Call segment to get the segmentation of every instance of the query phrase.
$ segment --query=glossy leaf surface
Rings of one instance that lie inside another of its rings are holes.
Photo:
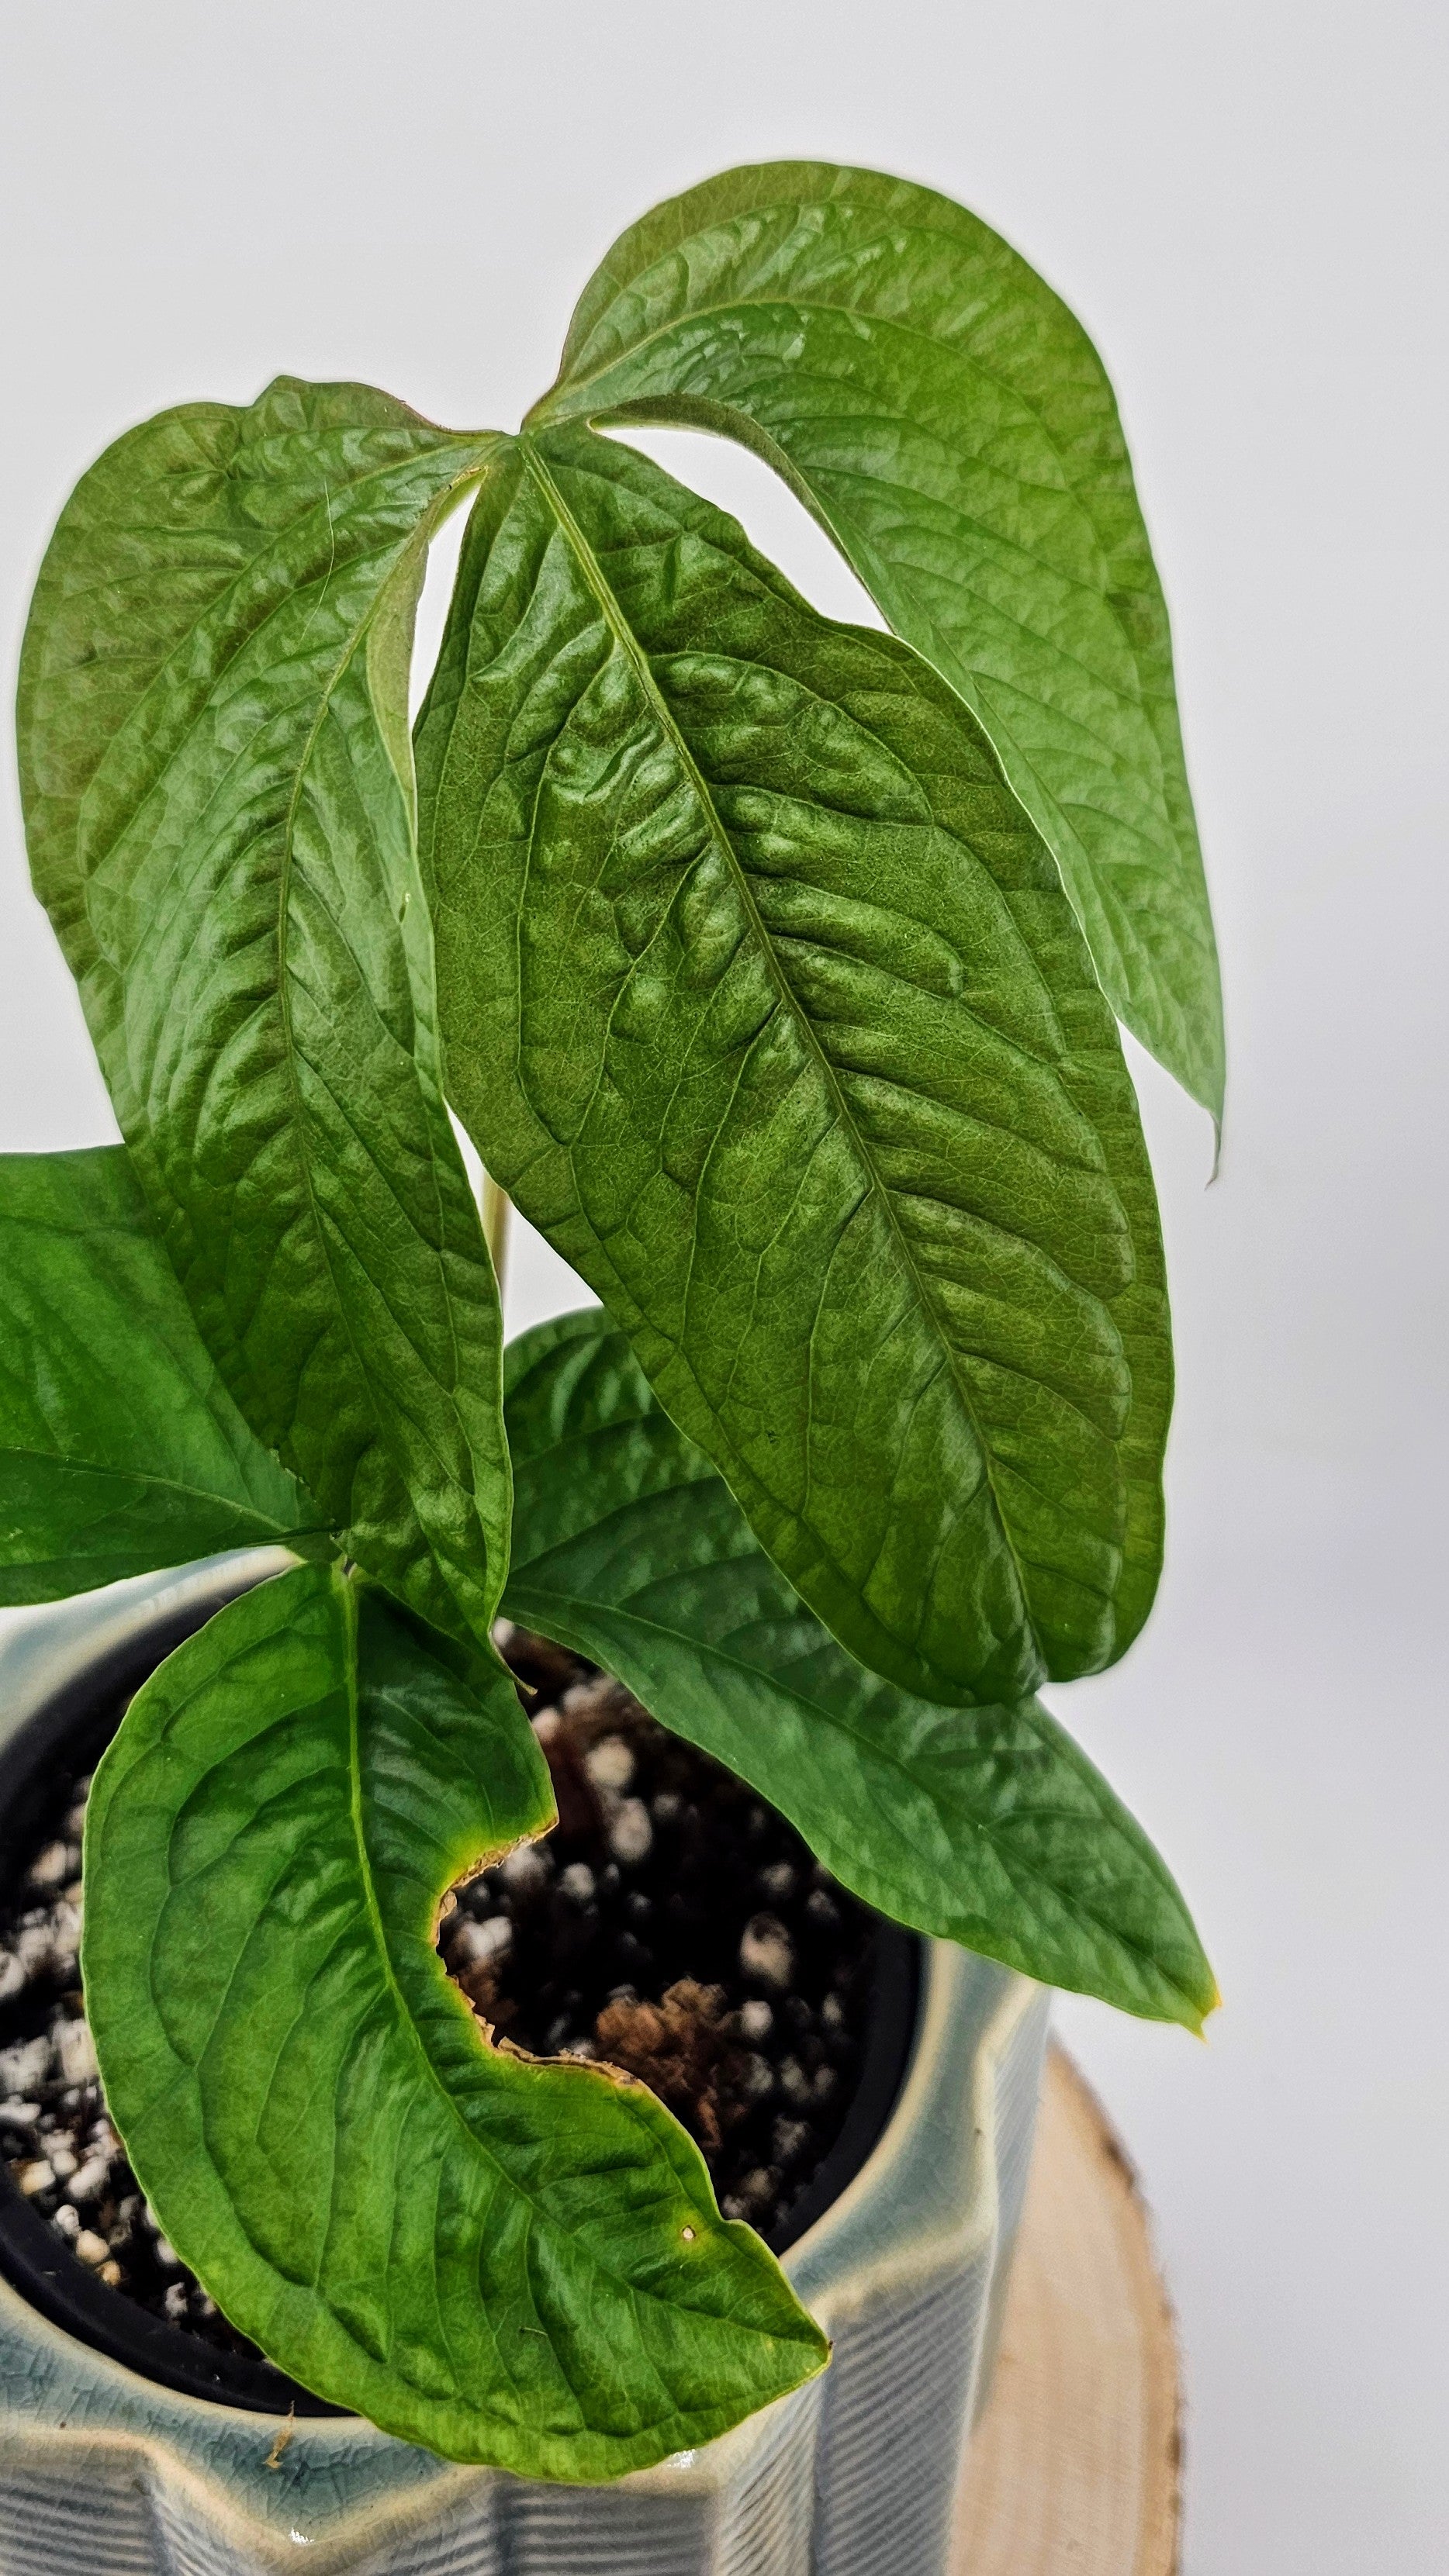
[[[485,1637],[506,1560],[508,1492],[500,1413],[500,1325],[496,1287],[439,1088],[431,937],[417,872],[406,690],[413,610],[427,531],[489,451],[489,440],[440,431],[371,389],[280,381],[247,410],[197,403],[157,417],[118,441],[77,486],[45,557],[25,642],[17,723],[32,871],[70,959],[135,1168],[207,1343],[251,1428],[307,1485],[360,1561],[437,1625]]]
[[[641,457],[583,431],[513,444],[490,469],[467,537],[448,634],[417,732],[423,851],[434,907],[450,1092],[488,1168],[626,1326],[668,1411],[720,1466],[763,1544],[834,1633],[871,1668],[936,1699],[1006,1698],[1112,1660],[1145,1616],[1160,1560],[1160,1463],[1170,1395],[1168,1330],[1154,1199],[1119,1039],[1058,876],[972,715],[920,658],[896,641],[818,617],[724,518]]]
[[[1082,326],[1027,262],[976,216],[933,191],[865,170],[785,162],[730,171],[656,208],[615,242],[578,304],[556,386],[532,415],[538,426],[571,417],[687,423],[737,437],[777,467],[834,539],[894,629],[928,657],[984,722],[1009,778],[1057,857],[1107,994],[1126,1025],[1218,1117],[1224,1096],[1222,1019],[1214,938],[1176,711],[1169,627],[1111,387]]]
[[[785,1811],[838,1879],[883,1912],[925,1933],[949,1938],[1054,1985],[1089,1993],[1132,2012],[1197,2028],[1216,2000],[1214,1981],[1182,1899],[1157,1854],[1093,1766],[1036,1701],[946,1712],[863,1672],[814,1619],[759,1547],[721,1478],[657,1405],[622,1333],[595,1309],[535,1328],[508,1348],[506,1416],[515,1460],[516,1519],[506,1611],[520,1623],[587,1654],[623,1681],[661,1721],[714,1755]]]
[[[67,1153],[0,1156],[0,1605],[50,1600],[230,1548],[279,1543],[307,1545],[322,1536],[317,1506],[246,1428],[202,1342],[121,1146]]]
[[[111,2110],[165,2232],[233,2320],[300,2381],[407,2440],[538,2478],[603,2479],[709,2439],[820,2367],[825,2346],[758,2238],[718,2216],[699,2151],[644,2086],[585,2062],[539,2062],[489,2046],[433,1947],[439,1902],[450,1881],[552,1821],[546,1769],[510,1684],[490,1667],[453,1668],[386,1599],[330,1570],[302,1568],[234,1602],[161,1666],[135,1700],[96,1778],[86,1835],[85,1989]]]

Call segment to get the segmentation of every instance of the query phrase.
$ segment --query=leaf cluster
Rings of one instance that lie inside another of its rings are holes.
[[[825,2344],[757,2237],[718,2215],[700,2152],[646,2088],[607,2069],[497,2049],[442,1970],[434,1935],[445,1890],[553,1821],[547,1767],[490,1638],[500,1612],[593,1658],[783,1810],[842,1882],[896,1920],[1141,2014],[1198,2027],[1215,1990],[1181,1897],[1145,1837],[1034,1693],[1112,1663],[1141,1628],[1158,1578],[1172,1358],[1157,1215],[1119,1019],[1217,1115],[1223,1066],[1213,943],[1174,707],[1167,623],[1108,383],[1079,326],[1021,259],[963,208],[875,173],[793,164],[728,173],[647,216],[608,255],[576,311],[558,381],[517,435],[444,431],[368,387],[277,381],[250,407],[186,404],[130,431],[80,481],[44,558],[22,656],[18,746],[33,876],[75,974],[125,1146],[0,1162],[0,1600],[29,1603],[227,1548],[281,1541],[297,1564],[216,1614],[141,1690],[98,1774],[87,1827],[84,1979],[111,2110],[166,2233],[235,2322],[306,2385],[439,2452],[549,2478],[603,2479],[710,2438],[823,2365]],[[719,512],[604,429],[643,420],[704,425],[768,457],[842,548],[887,618],[888,636],[823,619]],[[603,1301],[504,1347],[498,1287],[451,1117],[504,1189]],[[406,721],[413,618],[430,538],[472,496],[447,633],[413,737]]]

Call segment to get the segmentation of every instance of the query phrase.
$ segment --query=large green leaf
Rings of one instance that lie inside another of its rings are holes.
[[[980,219],[935,192],[872,172],[826,164],[788,163],[733,170],[657,207],[616,242],[579,301],[556,385],[530,416],[538,426],[572,417],[686,423],[733,436],[771,461],[829,532],[894,628],[933,662],[982,719],[1015,788],[1057,856],[1109,1000],[1135,1034],[1217,1118],[1223,1095],[1222,1017],[1214,939],[1176,712],[1168,621],[1109,380],[1081,325],[1032,268]]]
[[[1131,2012],[1197,2027],[1216,2001],[1215,1983],[1181,1897],[1157,1854],[1093,1766],[1036,1702],[946,1712],[869,1675],[833,1642],[759,1548],[721,1478],[657,1405],[622,1333],[596,1309],[535,1328],[508,1348],[506,1414],[515,1463],[515,1528],[505,1610],[519,1622],[600,1661],[666,1724],[713,1754],[786,1813],[838,1878],[875,1907],[925,1933],[951,1938],[1051,1984],[1089,1993]]]
[[[496,1288],[439,1087],[430,929],[418,879],[406,694],[413,609],[429,529],[490,452],[488,438],[442,432],[369,388],[277,382],[250,410],[196,404],[162,415],[119,440],[83,479],[61,517],[37,585],[22,661],[18,741],[33,873],[69,956],[134,1165],[207,1343],[251,1428],[302,1478],[359,1559],[418,1611],[461,1634],[486,1635],[507,1557],[508,1489],[500,1410],[501,1331]]]
[[[916,654],[893,639],[823,620],[746,543],[738,527],[628,449],[570,429],[501,451],[478,497],[441,659],[417,730],[423,855],[434,905],[450,1092],[489,1169],[628,1328],[666,1408],[719,1464],[765,1546],[829,1627],[870,1667],[933,1699],[1018,1698],[1042,1676],[1096,1669],[1120,1652],[1146,1612],[1160,1561],[1160,1464],[1170,1394],[1168,1329],[1154,1199],[1120,1041],[1050,855],[1008,789],[975,717]]]
[[[551,1822],[547,1773],[509,1682],[491,1669],[455,1670],[403,1615],[335,1570],[301,1568],[236,1601],[161,1666],[134,1702],[96,1777],[86,1834],[85,1990],[111,2111],[167,2235],[233,2320],[300,2381],[406,2439],[539,2478],[604,2479],[707,2440],[819,2369],[826,2347],[758,2238],[719,2218],[699,2151],[646,2088],[597,2065],[535,2061],[490,2047],[433,1947],[439,1900],[451,1880]]]
[[[321,1514],[292,1476],[256,1441],[236,1410],[202,1342],[121,1146],[67,1153],[0,1156],[0,1604],[44,1601],[230,1548],[267,1543],[312,1544],[320,1534]]]

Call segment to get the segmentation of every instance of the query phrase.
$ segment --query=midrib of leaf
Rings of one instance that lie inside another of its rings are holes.
[[[288,964],[291,882],[297,812],[310,761],[336,690],[375,617],[382,598],[401,566],[397,566],[375,595],[369,614],[354,630],[321,692],[307,737],[298,759],[284,827],[282,862],[279,872],[277,933],[278,947],[277,984],[288,1092],[291,1099],[298,1158],[311,1224],[332,1291],[334,1307],[363,1383],[370,1388],[370,1374],[356,1339],[317,1201],[307,1138],[307,1123],[297,1071]],[[355,1668],[355,1614],[349,1641],[350,1668]],[[436,1552],[428,1542],[428,1553],[436,1564]],[[379,1434],[374,1410],[374,1439]],[[331,528],[330,490],[327,496]]]
[[[600,1603],[550,1589],[546,1582],[536,1587],[545,1609],[620,1616],[642,1630],[678,1644],[682,1638],[691,1649],[725,1664],[757,1684],[763,1678],[810,1718],[822,1720],[896,1769],[904,1779],[911,1777],[898,1756],[882,1747],[876,1738],[826,1704],[805,1696],[795,1683],[746,1660],[712,1638],[705,1646],[682,1630],[638,1610],[630,1598],[617,1603]],[[638,1509],[640,1500],[649,1505],[719,1480],[712,1470],[699,1477],[679,1477],[639,1499],[632,1498],[589,1525],[588,1531],[562,1540],[529,1561],[528,1567],[505,1588],[516,1599],[528,1599],[531,1575],[578,1543],[579,1536],[592,1537]],[[588,1453],[593,1434],[566,1435],[528,1456],[530,1470],[543,1458],[558,1458],[570,1451]],[[636,1429],[648,1422],[649,1416],[635,1413],[606,1428]],[[975,1828],[993,1840],[988,1826]]]
[[[286,906],[295,818],[306,769],[338,684],[378,615],[388,592],[405,567],[410,545],[429,541],[443,517],[486,470],[486,458],[462,471],[436,496],[388,578],[380,586],[365,616],[353,631],[327,679],[298,764],[285,820],[282,874],[279,890],[278,969],[287,1041],[288,1082],[297,1103],[289,1009],[285,999]],[[124,731],[130,731],[148,701],[158,691],[201,624],[217,615],[261,566],[284,550],[303,522],[299,519],[277,529],[270,543],[239,562],[231,576],[206,600],[205,609],[158,664],[126,718]],[[85,872],[86,881],[99,873],[113,853],[116,841],[133,828],[185,750],[195,729],[193,721],[187,727]],[[227,654],[212,675],[207,695],[213,701],[232,666],[290,605],[293,593],[282,591],[259,622],[237,634]],[[336,552],[332,486],[324,479],[323,501],[329,533],[329,564],[300,642],[304,642],[321,608],[335,568]],[[373,463],[339,487],[353,499],[371,483],[386,484],[393,467]],[[104,757],[81,793],[82,806],[104,767]],[[121,586],[146,585],[154,576],[142,570]],[[304,517],[315,517],[319,505],[313,502]],[[467,444],[466,434],[459,434],[454,443]],[[106,582],[93,587],[107,589],[117,586]],[[69,601],[89,593],[67,594]],[[365,561],[366,549],[355,560]]]
[[[332,1290],[334,1308],[365,1384],[369,1374],[354,1334],[319,1210],[306,1141],[307,1128],[297,1075],[288,968],[290,887],[297,810],[313,752],[336,691],[407,560],[408,548],[376,593],[367,614],[353,630],[325,682],[296,767],[285,817],[277,902],[277,989],[287,1087],[292,1103],[298,1162],[313,1232]],[[94,876],[113,852],[115,841],[134,828],[188,744],[196,727],[190,723],[86,873]],[[205,617],[214,617],[268,555],[277,553],[296,532],[296,522],[278,530],[271,546],[244,560],[206,605]],[[240,633],[213,678],[207,695],[213,699],[227,671],[290,603],[284,592],[257,625]],[[419,526],[424,542],[435,521],[484,470],[481,463],[476,473],[462,473],[439,495]],[[323,498],[329,534],[329,564],[301,641],[321,609],[335,566],[335,533],[331,485],[324,480]],[[154,673],[128,719],[128,728],[196,633],[192,625]],[[387,480],[387,467],[372,466],[343,487],[353,497],[370,482]],[[452,1306],[449,1298],[449,1326],[452,1333]],[[426,1542],[434,1564],[437,1552]]]
[[[424,2083],[443,2104],[451,2122],[470,2148],[482,2153],[493,2164],[507,2186],[518,2188],[490,2150],[469,2126],[429,2057],[395,1970],[384,1917],[377,1894],[365,1827],[360,1726],[358,1607],[355,1581],[345,1574],[333,1578],[340,1592],[344,1627],[344,1667],[348,1706],[349,1744],[349,1808],[366,1916],[395,2016],[422,2071]]]
[[[402,795],[419,899],[426,906],[419,855],[416,780],[412,735],[407,715],[406,691],[402,691],[401,724],[396,727],[373,686],[375,675],[369,666],[368,696],[377,718],[378,730]],[[459,478],[449,487],[422,523],[411,548],[407,550],[374,605],[374,616],[380,615],[384,603],[390,605],[395,584],[412,568],[414,549],[424,553],[445,518],[455,509],[468,485],[468,478]],[[456,1316],[456,1302],[447,1284],[447,1264],[440,1249],[438,1267],[443,1296],[452,1369],[451,1393],[463,1380]],[[429,1156],[428,1179],[437,1245],[441,1248],[448,1241],[437,1157]],[[436,960],[429,918],[429,954],[432,961],[434,1003],[432,1033],[435,1056],[434,1068],[441,1076],[441,1043],[436,1002]],[[437,1461],[440,1471],[446,1474],[445,1463],[438,1454],[431,1425],[413,1425]],[[402,666],[404,675],[410,670],[418,593],[414,593],[411,627]],[[396,1200],[398,1195],[392,1175],[368,1148],[371,1161]],[[398,926],[399,944],[406,956],[404,922],[413,889],[406,890]],[[483,1263],[498,1283],[492,1247],[484,1230]],[[432,1086],[443,1123],[447,1124],[447,1112],[440,1085]],[[469,1492],[476,1505],[477,1491],[469,1442]],[[407,1317],[395,1317],[411,1340]],[[481,481],[487,469],[485,460],[472,480]],[[512,1477],[505,1440],[504,1451],[505,1473]],[[399,768],[399,759],[406,763],[405,774]],[[450,1396],[456,1410],[456,1394]],[[478,1210],[481,1228],[482,1210]]]
[[[280,1537],[296,1535],[314,1537],[337,1534],[330,1524],[278,1523],[261,1508],[157,1472],[92,1460],[63,1449],[45,1450],[0,1439],[0,1456],[33,1460],[48,1466],[73,1467],[84,1473],[181,1495],[240,1516],[262,1522],[278,1531]]]
[[[364,1384],[370,1386],[370,1370],[356,1338],[317,1199],[307,1141],[308,1128],[298,1079],[288,962],[291,883],[297,813],[311,758],[337,689],[378,618],[393,586],[407,571],[413,546],[427,543],[436,522],[486,469],[481,464],[476,474],[461,476],[442,493],[373,599],[367,614],[353,631],[326,682],[298,760],[286,816],[278,891],[278,996],[284,1043],[284,1060],[301,1172],[312,1228],[332,1289],[334,1307]],[[460,1376],[454,1302],[439,1264],[454,1366],[454,1385]],[[409,1413],[409,1420],[443,1470],[431,1429]],[[440,1242],[444,1232],[433,1172],[434,1205]],[[397,780],[405,810],[409,802],[404,780]],[[437,1550],[425,1536],[429,1557],[438,1565]],[[337,1102],[354,1135],[358,1135],[349,1112]],[[406,1318],[394,1317],[406,1331]],[[380,1437],[374,1412],[374,1438]],[[366,1148],[377,1169],[375,1154]]]
[[[801,1030],[827,1084],[841,1124],[852,1139],[877,1200],[884,1211],[921,1310],[930,1322],[976,1439],[998,1529],[1016,1572],[1021,1616],[1040,1655],[1040,1643],[1020,1576],[1021,1554],[1011,1536],[998,1493],[990,1444],[984,1435],[969,1388],[964,1384],[949,1334],[945,1330],[903,1232],[890,1193],[852,1113],[836,1073],[780,967],[746,873],[716,809],[711,792],[655,680],[651,663],[612,592],[606,575],[529,437],[521,434],[519,442],[527,466],[556,517],[610,629],[629,662],[700,803],[714,841],[725,858],[753,926],[781,1007]],[[701,1400],[714,1412],[710,1398],[695,1378]],[[690,1367],[682,1350],[676,1354]]]
[[[360,1735],[358,1608],[355,1582],[344,1574],[334,1578],[341,1592],[345,1632],[345,1665],[349,1730],[349,1808],[366,1913],[388,1993],[414,2058],[422,2069],[424,2084],[444,2106],[450,2121],[470,2152],[479,2154],[494,2168],[505,2188],[526,2205],[540,2227],[559,2233],[559,2223],[510,2171],[484,2137],[468,2123],[427,2052],[395,1968],[370,1859],[363,1808],[363,1772]],[[664,2293],[645,2293],[591,2249],[587,2261],[636,2299],[647,2296],[663,2305]],[[549,2340],[565,2379],[569,2376],[552,2335]]]
[[[545,1612],[578,1613],[581,1632],[589,1626],[589,1613],[618,1616],[643,1632],[711,1657],[756,1685],[762,1681],[789,1699],[811,1724],[824,1723],[875,1761],[896,1772],[907,1789],[918,1792],[921,1783],[901,1757],[864,1727],[824,1703],[804,1696],[794,1683],[745,1660],[713,1640],[704,1648],[686,1632],[644,1615],[627,1602],[612,1606],[543,1590],[539,1597]],[[1196,2010],[1191,1994],[1169,1976],[1144,1942],[1108,1923],[1087,1903],[1012,1854],[1008,1843],[990,1823],[967,1812],[968,1829],[989,1846],[1004,1874],[1019,1892],[1045,1886],[1071,1918],[1112,1945],[1137,1957]],[[1076,1824],[1082,1821],[1069,1810],[1058,1810],[1056,1820]],[[1032,1822],[1053,1821],[1051,1811],[1035,1811]],[[527,1579],[518,1584],[516,1597],[528,1600]],[[881,1867],[880,1878],[888,1881],[893,1874]],[[970,1711],[956,1711],[957,1716],[969,1719]]]

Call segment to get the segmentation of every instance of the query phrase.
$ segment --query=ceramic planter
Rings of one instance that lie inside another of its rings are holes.
[[[785,2256],[786,2272],[835,2343],[829,2371],[716,2443],[605,2488],[557,2488],[445,2464],[350,2417],[299,2416],[282,2442],[279,2418],[181,2394],[139,2376],[51,2323],[0,2279],[0,2576],[268,2576],[284,2567],[324,2576],[941,2576],[961,2445],[984,2382],[1029,2160],[1049,1999],[1040,1987],[946,1944],[925,1944],[916,2042],[894,2113],[861,2172]],[[0,1742],[83,1681],[100,1657],[135,1652],[137,1677],[183,1626],[240,1586],[288,1562],[279,1552],[255,1552],[6,1617],[0,1647]]]

